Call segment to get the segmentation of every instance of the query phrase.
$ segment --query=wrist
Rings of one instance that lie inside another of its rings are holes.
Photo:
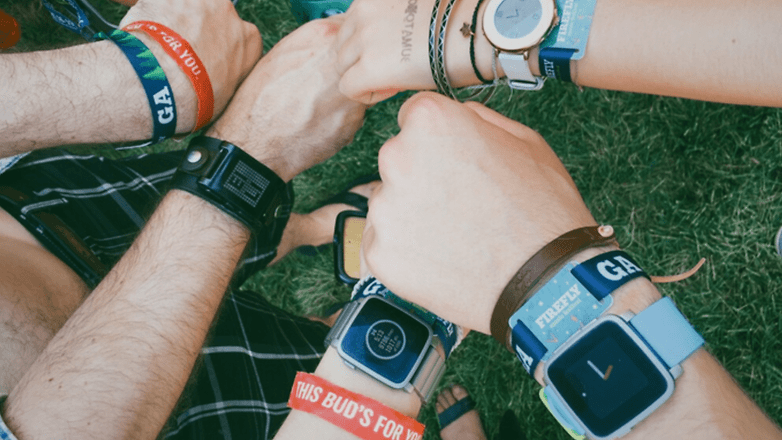
[[[176,133],[186,133],[192,131],[196,123],[198,100],[194,89],[186,75],[175,61],[165,51],[156,40],[143,32],[139,31],[131,31],[132,35],[142,41],[150,50],[157,59],[167,78],[171,86],[176,105],[177,115]],[[152,125],[150,120],[146,133],[148,133],[147,139],[152,135]],[[140,93],[144,93],[140,87]]]
[[[415,418],[419,413],[421,406],[421,401],[417,395],[402,389],[393,389],[360,371],[348,367],[333,347],[329,347],[314,374],[338,386],[373,399],[409,417]]]
[[[624,284],[612,292],[613,304],[606,310],[605,314],[620,315],[626,312],[639,313],[658,300],[662,296],[656,286],[649,280],[643,277],[639,277]],[[588,249],[579,253],[567,261],[573,261],[580,263],[611,251],[618,250],[620,247],[612,245],[598,248]],[[547,361],[541,361],[535,370],[534,377],[543,386],[544,371]]]
[[[230,115],[226,114],[209,127],[203,135],[225,141],[240,147],[258,161],[276,173],[283,181],[288,182],[303,170],[297,168],[288,161],[285,156],[278,153],[275,149],[268,146],[281,143],[278,141],[265,141],[261,139],[254,139],[249,135],[249,131],[243,126],[232,124]]]

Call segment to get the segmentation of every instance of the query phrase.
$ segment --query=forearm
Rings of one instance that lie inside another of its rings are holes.
[[[152,134],[152,116],[145,92],[134,70],[125,56],[113,42],[103,41],[49,51],[0,55],[0,97],[0,133],[3,138],[0,148],[0,157],[52,146],[88,143],[106,143],[149,139]],[[192,128],[195,115],[192,87],[184,76],[156,43],[145,36],[139,36],[156,56],[167,76],[177,105],[179,132]]]
[[[571,62],[572,81],[581,86],[681,97],[710,101],[753,105],[782,106],[782,89],[775,74],[782,62],[782,51],[772,43],[778,33],[777,23],[782,22],[782,5],[774,2],[698,2],[597,0],[585,55],[581,60]],[[458,29],[464,23],[470,23],[476,0],[456,5],[446,41],[448,72],[457,85],[475,84],[478,80],[471,71],[469,56],[469,39],[462,36]],[[476,61],[484,77],[492,78],[493,48],[485,37],[479,19],[475,39]],[[539,76],[538,50],[530,50],[529,63],[532,72]],[[498,62],[500,77],[505,74]]]
[[[200,199],[183,192],[173,191],[166,196],[138,239],[112,271],[68,321],[10,395],[4,409],[5,420],[19,438],[154,438],[160,430],[182,391],[249,236],[245,227]]]

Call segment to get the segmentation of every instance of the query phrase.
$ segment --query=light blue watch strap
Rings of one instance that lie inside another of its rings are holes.
[[[669,368],[679,364],[704,344],[704,340],[681,313],[669,297],[664,297],[653,304],[631,319],[630,323]]]
[[[549,411],[572,438],[577,440],[581,440],[585,439],[585,429],[569,415],[565,405],[558,398],[555,393],[550,392],[551,386],[547,386],[539,391],[539,397]]]

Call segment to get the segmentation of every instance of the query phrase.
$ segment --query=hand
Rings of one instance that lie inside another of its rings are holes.
[[[214,92],[214,120],[225,107],[239,84],[244,79],[261,56],[262,48],[261,36],[256,26],[241,19],[230,0],[138,0],[121,21],[120,27],[142,20],[154,21],[169,27],[188,41],[205,66]],[[162,51],[158,43],[140,31],[133,34],[141,39],[153,50],[173,87],[178,110],[178,132],[190,131],[195,125],[197,104],[195,91],[187,78],[175,61]]]
[[[363,122],[365,106],[344,97],[338,90],[338,76],[335,66],[334,42],[341,23],[341,16],[307,23],[281,40],[258,64],[236,94],[226,112],[210,129],[207,134],[236,144],[272,169],[286,182],[302,171],[332,156],[350,141]]]
[[[379,154],[379,169],[383,182],[372,196],[362,247],[368,270],[397,294],[428,309],[446,319],[469,328],[488,334],[491,314],[498,297],[511,277],[534,253],[558,236],[573,229],[596,224],[569,175],[553,151],[538,133],[477,103],[461,104],[433,93],[419,93],[405,103],[397,116],[402,131],[382,147]]]
[[[368,103],[374,103],[392,96],[400,90],[422,90],[435,88],[429,61],[429,33],[431,14],[435,0],[355,0],[345,14],[345,24],[340,32],[338,46],[338,69],[343,76],[340,82],[340,90],[349,97]],[[472,70],[469,54],[469,38],[462,35],[459,29],[465,23],[470,24],[477,0],[465,0],[456,3],[450,18],[445,41],[445,67],[452,86],[458,87],[480,83]],[[476,54],[484,77],[492,78],[491,61],[491,49],[481,30],[476,30]]]

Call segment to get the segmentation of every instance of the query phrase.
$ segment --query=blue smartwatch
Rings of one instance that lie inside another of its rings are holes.
[[[605,315],[586,326],[554,352],[545,369],[545,387],[540,394],[549,410],[574,438],[611,439],[624,435],[668,400],[674,391],[674,380],[682,374],[681,363],[704,344],[704,340],[679,311],[670,298],[664,297],[637,315]]]

